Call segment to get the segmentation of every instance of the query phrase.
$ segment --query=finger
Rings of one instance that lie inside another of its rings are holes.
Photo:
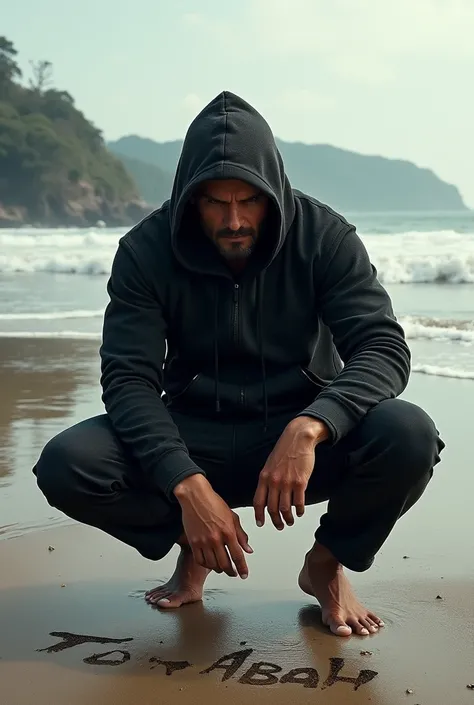
[[[305,510],[305,489],[302,487],[295,487],[293,491],[293,503],[295,507],[297,517],[303,517]]]
[[[280,494],[279,505],[279,510],[281,515],[288,526],[292,526],[294,523],[294,519],[292,511],[292,495],[290,489],[283,489]]]
[[[248,576],[248,568],[243,551],[237,540],[234,540],[228,544],[229,551],[233,562],[236,568],[238,574],[242,579],[246,579]]]
[[[225,546],[222,544],[214,548],[216,560],[221,572],[225,573],[230,577],[236,577],[237,574],[231,563],[230,558]]]
[[[203,567],[205,567],[205,560],[203,552],[201,548],[197,547],[192,547],[193,558],[197,564]]]
[[[255,518],[257,526],[262,527],[265,522],[265,508],[267,497],[267,493],[268,489],[265,481],[260,478],[254,498],[254,502],[253,502],[255,514]]]
[[[252,548],[248,542],[249,537],[242,527],[239,518],[235,515],[235,527],[236,531],[237,539],[242,547],[247,553],[251,554],[254,552]]]
[[[278,530],[282,530],[284,528],[284,524],[279,511],[279,507],[280,491],[279,487],[274,486],[270,486],[268,494],[267,505],[268,512],[271,518],[274,525]]]
[[[217,566],[216,556],[215,555],[213,549],[209,547],[205,547],[203,550],[204,558],[204,567],[214,571]]]

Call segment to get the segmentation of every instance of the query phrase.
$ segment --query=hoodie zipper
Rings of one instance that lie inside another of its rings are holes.
[[[239,284],[234,284],[234,295],[233,299],[234,303],[233,308],[233,335],[234,343],[237,347],[238,341],[238,323],[239,301]]]
[[[238,324],[239,316],[239,297],[240,287],[238,283],[234,283],[233,308],[233,337],[234,343],[237,347],[239,340],[239,328]],[[242,386],[240,389],[240,402],[242,406],[245,405],[245,391]]]

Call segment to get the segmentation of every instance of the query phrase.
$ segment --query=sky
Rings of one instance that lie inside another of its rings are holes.
[[[26,78],[30,71],[29,60],[50,60],[54,67],[54,86],[71,92],[78,106],[103,132],[108,141],[133,133],[160,141],[182,138],[191,120],[207,102],[223,90],[233,91],[254,105],[266,117],[275,135],[285,140],[329,144],[363,153],[409,160],[457,186],[469,207],[474,207],[474,0],[132,0],[81,0],[75,4],[57,0],[17,0],[3,6],[0,32],[14,42]]]

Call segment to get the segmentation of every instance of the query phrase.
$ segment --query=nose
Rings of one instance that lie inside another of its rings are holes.
[[[238,204],[233,202],[232,201],[229,205],[227,212],[227,222],[226,227],[233,231],[238,231],[241,226],[241,219],[239,213]]]

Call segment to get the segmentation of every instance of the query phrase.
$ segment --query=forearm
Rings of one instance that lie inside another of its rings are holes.
[[[105,407],[115,432],[145,473],[160,490],[170,497],[176,484],[189,475],[203,472],[192,460],[176,426],[157,391],[143,383],[130,381],[121,382],[117,379],[114,386],[105,390],[103,396]]]
[[[212,489],[212,487],[209,482],[203,474],[195,474],[185,478],[176,485],[173,490],[173,494],[182,506],[189,502],[192,502],[196,494],[206,492]]]
[[[323,420],[329,427],[332,442],[336,442],[356,426],[372,407],[381,401],[398,396],[405,388],[408,381],[410,369],[410,353],[403,331],[393,312],[391,301],[386,291],[377,279],[376,272],[361,241],[352,228],[343,235],[338,246],[326,252],[325,271],[319,275],[316,283],[320,292],[320,317],[331,332],[335,346],[345,366],[332,382],[324,388],[313,403],[301,413]]]
[[[328,439],[330,433],[327,424],[320,420],[306,415],[299,415],[289,423],[287,428],[294,438],[296,444],[301,448],[314,448],[320,443]]]
[[[323,421],[329,428],[331,440],[335,442],[352,430],[373,407],[383,400],[396,397],[403,392],[408,381],[410,368],[410,352],[403,340],[387,341],[377,347],[377,341],[373,341],[363,350],[353,356],[341,372],[302,413]]]

